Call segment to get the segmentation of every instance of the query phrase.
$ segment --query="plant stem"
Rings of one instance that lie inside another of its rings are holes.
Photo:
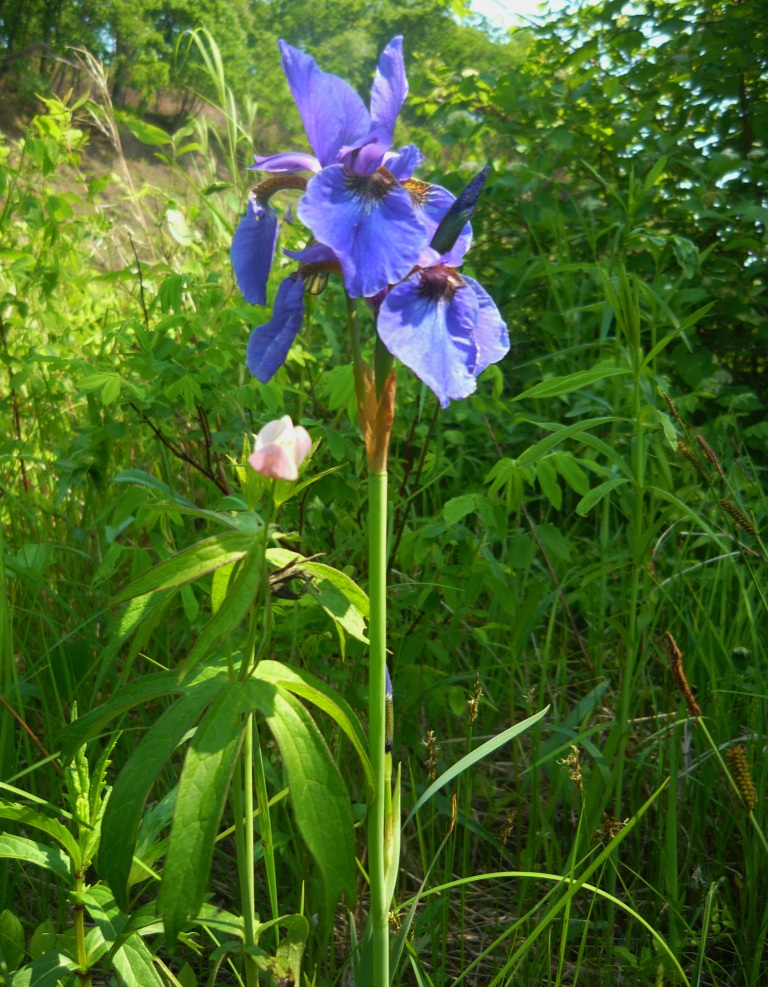
[[[386,607],[387,473],[383,471],[369,473],[369,581],[370,611],[369,634],[370,638],[369,661],[369,752],[375,780],[375,795],[369,809],[368,832],[368,846],[370,893],[370,909],[373,939],[373,987],[389,987],[389,944],[388,923],[389,903],[386,899],[385,858],[385,825],[386,791],[392,780],[387,776],[387,760],[385,752],[386,627]]]
[[[274,847],[269,806],[269,802],[263,758],[257,730],[255,730],[256,742],[254,749],[254,765],[256,773],[257,796],[259,810],[261,835],[270,901],[272,920],[277,919],[279,915]],[[274,928],[276,948],[279,944],[280,936],[277,924]]]
[[[92,982],[88,968],[88,958],[85,940],[84,908],[82,900],[82,896],[85,889],[85,882],[82,875],[77,874],[74,892],[76,902],[73,911],[73,919],[76,959],[82,973],[78,971],[78,983],[84,987],[91,987]]]

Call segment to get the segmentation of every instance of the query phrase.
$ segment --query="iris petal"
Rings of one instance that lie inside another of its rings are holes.
[[[255,165],[250,167],[254,170],[279,173],[284,172],[293,172],[305,170],[316,172],[320,170],[320,162],[314,156],[300,152],[284,152],[269,156],[254,156]]]
[[[414,193],[416,207],[424,222],[430,243],[447,211],[452,207],[456,200],[455,196],[443,187],[436,185],[428,185],[424,191]],[[472,229],[470,224],[466,223],[450,250],[442,255],[431,246],[426,247],[419,261],[419,266],[424,267],[432,266],[440,262],[454,269],[463,263],[464,256],[470,248],[472,241]]]
[[[510,348],[508,330],[492,298],[477,281],[464,275],[463,280],[474,293],[478,302],[477,319],[473,335],[477,350],[477,358],[473,373],[477,376],[490,364],[498,362],[506,355]]]
[[[473,291],[465,287],[441,292],[436,284],[439,275],[419,271],[394,287],[382,302],[377,321],[377,333],[387,349],[432,389],[444,409],[452,399],[462,399],[475,391],[476,383],[473,371],[477,357],[477,350],[472,335],[477,315],[478,302]],[[425,284],[425,276],[431,280]]]
[[[285,361],[291,346],[302,325],[304,310],[304,287],[301,277],[291,276],[281,283],[276,296],[271,321],[253,329],[248,342],[246,359],[249,372],[263,383],[267,383]]]
[[[338,257],[341,264],[347,291],[351,297],[370,296],[405,277],[417,261],[427,242],[427,234],[421,220],[417,215],[409,193],[384,169],[371,176],[355,176],[339,164],[327,167],[311,178],[298,207],[299,219],[311,229],[316,239],[330,247]]]
[[[234,234],[230,250],[231,260],[237,283],[246,301],[251,304],[266,305],[266,289],[269,272],[274,256],[277,239],[278,227],[277,214],[271,205],[258,203],[252,196],[249,200],[246,216],[241,220]]]
[[[402,36],[396,36],[382,52],[372,85],[370,106],[371,116],[371,133],[377,133],[379,142],[391,147],[397,117],[408,93],[408,84],[404,67],[402,49]]]
[[[412,176],[414,172],[422,163],[424,159],[423,153],[412,143],[401,148],[399,152],[390,151],[385,154],[382,163],[399,181],[404,181]]]
[[[284,70],[292,94],[300,113],[308,139],[321,165],[325,166],[336,161],[340,149],[366,136],[370,131],[370,116],[361,99],[348,84],[338,77],[320,70],[312,57],[280,40],[279,44]]]

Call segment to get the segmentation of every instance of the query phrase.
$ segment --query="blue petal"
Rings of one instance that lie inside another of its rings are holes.
[[[299,203],[298,214],[302,222],[311,229],[316,239],[330,247],[336,254],[341,264],[347,291],[351,297],[370,296],[405,277],[416,263],[428,240],[427,233],[408,192],[384,168],[370,176],[355,175],[338,164],[325,168],[309,180],[306,191]]]
[[[284,254],[305,264],[324,263],[330,263],[338,260],[330,248],[322,244],[314,243],[300,250],[291,250],[287,248],[283,248]]]
[[[477,359],[473,372],[477,376],[489,365],[500,361],[507,353],[510,347],[508,330],[492,298],[478,282],[464,275],[463,279],[475,295],[478,303],[477,319],[473,335],[477,350]]]
[[[450,249],[443,255],[432,246],[432,239],[445,216],[454,206],[457,200],[452,193],[438,185],[429,185],[425,192],[415,195],[416,206],[422,217],[431,243],[420,259],[419,266],[424,267],[431,266],[439,262],[453,268],[460,266],[472,242],[472,229],[470,224],[466,223]]]
[[[301,277],[294,275],[282,281],[277,293],[271,320],[253,330],[248,341],[246,360],[249,372],[263,383],[267,383],[284,363],[293,342],[301,327],[304,313],[304,287]]]
[[[361,99],[346,82],[334,75],[321,71],[312,57],[280,41],[279,45],[285,74],[303,122],[308,139],[320,163],[324,166],[335,162],[341,148],[365,137],[370,131],[370,116]]]
[[[237,283],[246,301],[252,304],[266,305],[266,286],[275,251],[278,231],[278,221],[276,212],[269,203],[262,205],[252,196],[249,200],[246,216],[239,223],[234,234],[230,250],[231,261]]]
[[[472,336],[477,316],[478,303],[474,292],[465,286],[457,273],[446,268],[434,268],[429,271],[419,271],[391,290],[381,304],[377,324],[378,335],[389,351],[433,390],[443,408],[447,407],[451,399],[461,399],[474,392],[476,385],[474,368],[478,354]]]
[[[402,45],[402,36],[395,36],[382,53],[372,86],[370,107],[371,115],[371,131],[379,134],[379,142],[391,147],[397,117],[408,93],[408,85],[403,62]]]
[[[297,171],[308,170],[315,172],[319,171],[321,167],[320,163],[314,156],[300,152],[285,152],[268,156],[254,156],[255,165],[248,167],[252,170],[256,170],[275,173],[284,172],[292,173]]]
[[[400,181],[404,181],[412,176],[414,171],[421,165],[424,159],[423,153],[412,143],[401,148],[399,152],[390,151],[384,156],[383,165]]]

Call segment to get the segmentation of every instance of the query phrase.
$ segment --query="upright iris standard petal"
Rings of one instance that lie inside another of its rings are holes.
[[[370,105],[371,125],[371,133],[376,134],[379,142],[391,147],[397,117],[408,93],[408,84],[403,61],[402,46],[402,36],[396,36],[382,52],[372,85]]]
[[[473,338],[478,308],[477,297],[456,272],[449,268],[439,266],[416,272],[389,292],[380,306],[376,331],[387,349],[431,388],[445,409],[451,400],[461,399],[474,392],[476,386],[474,370],[477,358],[477,348]]]
[[[352,297],[369,297],[404,278],[417,262],[428,238],[423,222],[417,214],[411,196],[386,169],[380,169],[372,175],[357,175],[340,165],[325,168],[309,181],[306,192],[298,206],[298,216],[313,232],[318,241],[330,247],[340,260],[348,294]]]
[[[278,290],[271,320],[253,330],[248,341],[246,359],[249,372],[263,383],[267,383],[285,361],[291,346],[302,325],[304,310],[304,287],[302,279],[297,273],[283,280]]]
[[[249,199],[246,215],[240,222],[234,234],[230,250],[231,261],[238,286],[246,301],[251,304],[266,305],[266,286],[276,247],[278,228],[277,214],[269,203],[262,204],[252,195]]]
[[[361,99],[348,84],[336,76],[320,70],[312,57],[280,40],[279,44],[284,71],[304,125],[307,136],[320,164],[324,166],[335,162],[342,147],[350,145],[363,138],[370,132],[371,118]]]

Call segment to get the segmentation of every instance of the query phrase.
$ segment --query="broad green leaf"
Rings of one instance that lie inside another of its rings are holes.
[[[54,819],[28,806],[0,802],[0,819],[7,819],[16,822],[25,827],[32,827],[46,833],[58,842],[69,856],[75,869],[79,871],[81,863],[81,855],[78,843],[73,835],[58,819]]]
[[[6,833],[0,833],[0,858],[16,859],[25,863],[42,867],[70,881],[72,874],[72,865],[69,857],[56,847],[50,847],[20,836],[16,836]]]
[[[171,139],[170,135],[160,128],[156,126],[139,119],[126,117],[125,122],[128,127],[135,137],[142,143],[152,146],[162,146],[171,144]]]
[[[444,520],[448,526],[452,526],[456,524],[467,515],[477,510],[477,496],[474,494],[466,494],[450,499],[444,504],[442,512]]]
[[[560,510],[562,506],[563,493],[557,478],[557,471],[551,457],[545,457],[536,464],[536,476],[542,491],[547,499],[555,510]]]
[[[233,531],[210,537],[175,555],[171,558],[155,566],[116,596],[112,602],[119,603],[148,592],[177,587],[194,580],[220,567],[243,557],[254,544],[254,535]]]
[[[119,976],[123,987],[164,987],[165,982],[159,975],[150,950],[135,931],[113,952],[111,959],[111,964]],[[106,943],[113,946],[117,943],[126,925],[126,919],[120,912],[111,891],[102,885],[94,885],[85,892],[84,903],[91,918],[99,928]]]
[[[572,489],[581,496],[585,495],[589,489],[589,480],[585,471],[573,457],[570,453],[557,451],[550,456],[558,472]]]
[[[290,667],[282,663],[265,659],[260,662],[253,673],[253,677],[281,686],[290,692],[311,702],[332,717],[352,743],[360,759],[365,774],[369,798],[375,789],[373,772],[368,755],[366,737],[358,718],[351,707],[342,696],[321,680],[304,669]]]
[[[77,971],[78,965],[72,958],[61,952],[48,951],[17,972],[13,978],[12,987],[52,987],[66,979],[70,979],[71,974]]]
[[[123,656],[122,669],[122,682],[126,681],[136,656],[143,648],[162,619],[174,596],[174,591],[166,591],[144,594],[129,601],[110,629],[108,643],[102,655],[93,688],[93,694],[98,692],[122,646],[134,635],[127,655]]]
[[[667,163],[667,156],[662,156],[656,163],[646,177],[643,186],[643,194],[645,195],[657,183],[663,172]]]
[[[123,688],[112,699],[88,713],[81,716],[62,730],[59,735],[63,758],[66,763],[79,748],[94,736],[108,723],[116,717],[164,695],[179,691],[178,678],[176,672],[161,672],[136,680]]]
[[[280,750],[287,775],[296,822],[303,838],[321,872],[325,889],[324,924],[329,926],[340,894],[345,892],[350,908],[356,900],[355,834],[350,801],[337,765],[307,710],[290,693],[276,686],[271,702],[265,703],[264,693],[254,695],[253,704],[261,710]]]
[[[12,972],[17,969],[25,955],[25,939],[23,927],[17,916],[10,909],[5,909],[0,914],[0,949],[8,971]]]
[[[589,491],[579,502],[576,507],[576,513],[582,516],[587,516],[590,511],[606,496],[615,489],[629,482],[627,478],[621,477],[605,481]]]
[[[277,950],[276,957],[284,966],[295,984],[301,983],[301,964],[309,932],[309,922],[303,915],[295,914],[282,917],[278,925],[286,931],[286,935],[282,938]]]
[[[335,623],[352,637],[364,643],[369,643],[365,633],[365,619],[370,611],[368,597],[346,573],[322,563],[306,560],[297,553],[278,548],[267,550],[267,557],[270,562],[281,567],[292,562],[296,564],[297,573],[306,573],[311,578],[311,593]]]
[[[144,807],[157,776],[186,733],[194,726],[204,708],[223,687],[219,678],[213,678],[197,685],[165,711],[146,733],[116,780],[102,823],[101,846],[101,873],[111,888],[120,907],[127,912],[129,883],[135,850]]]
[[[174,817],[158,900],[158,911],[162,916],[169,942],[174,943],[185,924],[197,915],[207,890],[215,840],[227,797],[244,727],[241,683],[230,682],[222,690],[206,712],[190,744],[184,763],[176,801]]]
[[[542,381],[525,391],[511,398],[512,401],[547,398],[568,394],[610,377],[625,376],[631,372],[628,368],[609,366],[601,368],[596,368]]]
[[[257,545],[245,558],[234,581],[230,581],[226,595],[221,604],[203,630],[191,651],[182,664],[180,671],[182,680],[202,660],[216,642],[232,634],[257,603],[259,590],[263,575],[263,558],[261,547]]]
[[[337,588],[364,617],[368,617],[369,609],[369,601],[366,593],[345,573],[326,564],[310,560],[305,560],[300,554],[279,548],[272,548],[267,550],[267,557],[269,562],[279,567],[284,566],[291,562],[295,562],[298,569],[307,573],[312,577],[316,576],[325,578]]]
[[[530,729],[544,717],[549,709],[549,705],[538,713],[512,726],[465,756],[445,772],[423,793],[409,813],[403,824],[403,829],[414,816],[432,797],[438,791],[466,770],[479,762],[522,733]]]

